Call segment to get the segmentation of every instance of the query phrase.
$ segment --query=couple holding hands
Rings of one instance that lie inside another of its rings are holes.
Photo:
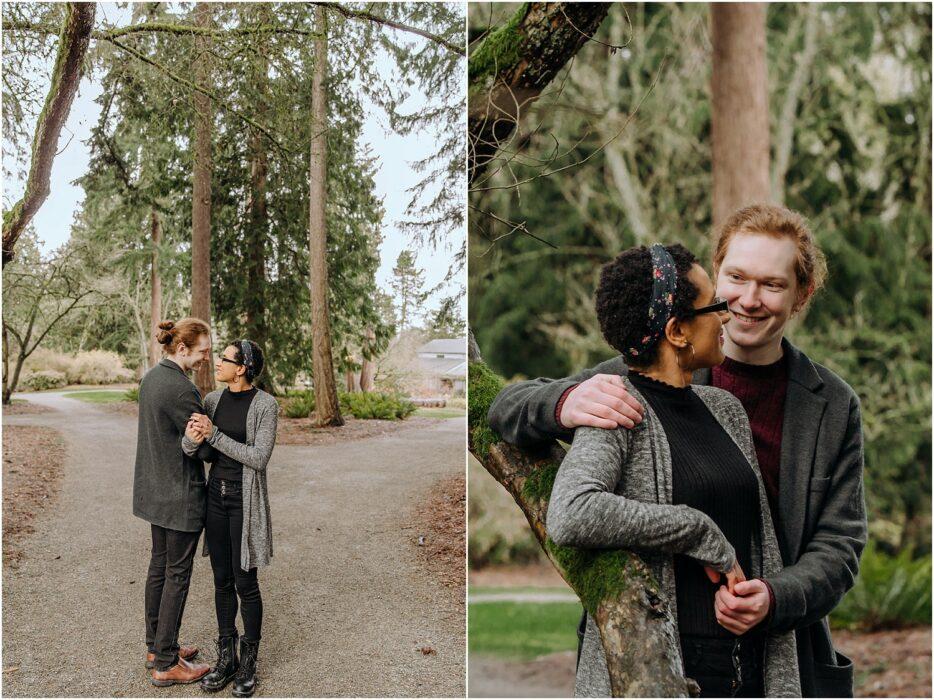
[[[200,319],[188,318],[160,323],[157,341],[164,346],[164,358],[144,375],[139,389],[139,427],[134,480],[133,513],[151,524],[152,548],[145,591],[146,663],[155,687],[199,681],[206,692],[217,692],[233,681],[233,696],[248,697],[255,693],[257,656],[261,633],[263,607],[256,568],[269,564],[273,554],[266,470],[275,442],[279,406],[273,397],[252,385],[265,366],[262,350],[251,340],[235,340],[228,344],[216,360],[215,380],[228,388],[210,393],[202,399],[187,374],[209,360],[211,349],[210,327]],[[178,636],[189,588],[195,552],[202,529],[206,532],[202,555],[209,556],[214,578],[218,632],[216,665],[192,663],[200,651],[195,647],[178,644]],[[241,637],[235,624],[239,606],[244,630]],[[208,480],[205,476],[204,462],[212,463]]]
[[[713,256],[714,280],[682,245],[631,248],[603,267],[596,296],[596,311],[604,338],[620,355],[578,375],[558,380],[541,378],[509,385],[489,408],[490,425],[508,442],[529,448],[558,438],[572,444],[557,473],[547,512],[547,532],[555,544],[585,548],[624,548],[638,551],[666,594],[679,635],[683,673],[698,682],[702,697],[841,697],[853,695],[853,663],[833,648],[827,616],[853,585],[867,534],[863,487],[863,451],[859,400],[847,382],[803,353],[785,337],[786,327],[820,288],[827,272],[823,257],[803,216],[778,205],[752,205],[736,211],[721,227]],[[611,693],[607,663],[595,622],[585,613],[582,620],[575,695],[606,696]]]

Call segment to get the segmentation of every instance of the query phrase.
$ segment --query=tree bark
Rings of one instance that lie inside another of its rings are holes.
[[[156,210],[151,209],[151,241],[152,245],[151,264],[150,326],[149,341],[149,367],[155,366],[160,360],[162,354],[161,347],[157,340],[158,325],[162,319],[162,289],[159,268],[159,259],[158,249],[161,242],[161,223]]]
[[[265,350],[268,346],[268,330],[265,313],[266,303],[266,244],[269,228],[266,197],[268,170],[268,154],[265,140],[260,132],[254,130],[251,136],[251,170],[250,195],[248,203],[249,221],[247,229],[247,283],[249,292],[245,300],[246,328],[247,337]],[[260,43],[255,61],[252,65],[254,89],[258,97],[255,106],[256,116],[260,122],[264,122],[267,112],[268,60],[264,43]],[[256,18],[261,25],[270,23],[268,4],[257,4],[258,14]],[[269,372],[265,372],[256,383],[259,387],[267,391],[272,389]]]
[[[89,43],[95,15],[95,2],[68,3],[65,20],[59,37],[58,51],[49,90],[43,109],[38,118],[32,146],[32,157],[24,195],[11,209],[4,213],[2,232],[2,267],[12,260],[16,242],[49,195],[52,164],[57,151],[61,130],[68,116],[83,73],[83,66]]]
[[[194,143],[192,232],[192,292],[191,315],[211,324],[210,255],[212,165],[211,150],[212,126],[212,106],[210,98],[200,92],[194,92],[193,99],[195,116]],[[194,70],[196,83],[201,86],[207,86],[211,79],[210,39],[209,35],[198,35],[195,40],[196,49]],[[215,388],[213,355],[195,373],[195,383],[203,397]],[[211,27],[211,3],[201,2],[196,5],[194,12],[196,25],[200,27]]]
[[[364,392],[369,392],[374,390],[376,370],[376,365],[373,359],[368,359],[367,355],[371,352],[372,345],[375,341],[376,336],[373,328],[367,328],[365,334],[365,338],[363,358],[359,378],[359,389]]]
[[[694,682],[683,677],[677,627],[668,610],[666,599],[643,562],[636,555],[620,550],[589,550],[558,546],[547,537],[545,519],[552,484],[565,451],[556,443],[538,452],[522,451],[501,441],[488,425],[486,412],[504,383],[479,360],[479,351],[469,331],[469,450],[492,476],[508,491],[522,511],[548,558],[581,600],[599,628],[610,674],[613,697],[686,697],[699,691]]]
[[[608,3],[533,3],[525,3],[508,22],[490,33],[469,57],[468,118],[468,165],[470,183],[475,182],[502,146],[509,140],[524,112],[562,68],[596,32],[611,7]]]
[[[753,203],[770,201],[768,85],[767,78],[765,25],[767,5],[751,3],[713,3],[710,8],[712,46],[711,127],[713,189],[713,219],[714,231],[736,209]]]
[[[315,394],[315,426],[341,426],[344,422],[340,413],[333,367],[328,300],[326,211],[327,143],[327,99],[325,82],[327,73],[326,9],[316,6],[316,28],[320,35],[315,40],[315,61],[312,85],[311,134],[309,165],[309,203],[310,207],[309,230],[309,259],[313,353],[313,374]]]

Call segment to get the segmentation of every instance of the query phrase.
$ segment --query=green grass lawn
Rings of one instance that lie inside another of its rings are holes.
[[[125,398],[126,390],[77,390],[62,392],[69,397],[90,403],[108,403],[128,400]]]
[[[530,659],[542,655],[560,651],[577,650],[576,630],[581,614],[580,603],[541,603],[487,602],[470,604],[468,614],[469,636],[469,653],[523,659]]]
[[[466,415],[466,411],[462,409],[445,407],[441,408],[433,408],[424,407],[416,409],[414,416],[423,417],[442,419],[461,417]]]

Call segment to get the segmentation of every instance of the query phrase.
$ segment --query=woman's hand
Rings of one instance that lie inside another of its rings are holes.
[[[745,576],[738,562],[734,561],[732,569],[725,574],[727,578],[727,588],[730,593],[734,595],[735,584],[746,580]],[[720,583],[722,574],[715,569],[709,566],[704,566],[704,570],[711,582],[716,583]]]
[[[189,424],[193,423],[195,428],[202,433],[202,439],[208,438],[213,432],[214,427],[210,419],[205,414],[193,413],[190,419]]]
[[[190,419],[186,427],[185,434],[188,438],[197,444],[201,444],[204,439],[204,435],[195,421]]]

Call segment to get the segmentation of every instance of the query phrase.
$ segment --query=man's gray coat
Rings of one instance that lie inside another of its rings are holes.
[[[191,413],[205,413],[197,389],[180,367],[170,360],[164,359],[146,373],[140,384],[138,429],[133,494],[133,514],[157,526],[183,532],[199,532],[203,529],[206,507],[206,487],[204,465],[199,457],[183,453],[181,442]]]

